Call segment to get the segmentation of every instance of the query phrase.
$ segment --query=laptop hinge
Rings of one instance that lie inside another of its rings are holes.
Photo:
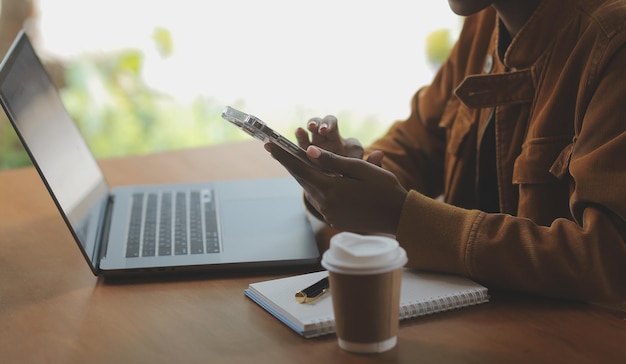
[[[102,228],[97,230],[101,231],[101,235],[99,239],[97,239],[99,248],[96,259],[96,268],[99,272],[100,261],[106,257],[106,253],[108,248],[108,241],[113,208],[114,200],[113,195],[110,195],[107,200],[104,210],[104,217],[102,221]]]

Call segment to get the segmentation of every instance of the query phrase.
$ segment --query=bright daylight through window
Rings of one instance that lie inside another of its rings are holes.
[[[441,54],[445,55],[458,33],[462,21],[449,10],[447,2],[424,3],[419,1],[392,0],[383,2],[364,2],[323,0],[303,3],[285,0],[173,1],[126,0],[91,1],[69,0],[33,1],[32,17],[27,23],[39,53],[49,69],[62,70],[53,74],[62,89],[63,100],[98,158],[198,146],[248,138],[221,118],[220,113],[224,105],[231,105],[255,115],[271,124],[284,135],[291,137],[295,128],[303,125],[311,116],[338,115],[343,135],[358,137],[365,145],[382,133],[390,123],[408,116],[410,99],[418,88],[430,82]],[[0,168],[8,168],[28,161],[9,156],[19,143],[6,142],[0,148]],[[3,0],[3,11],[8,11],[9,5],[23,2],[16,0]],[[0,130],[9,130],[7,123],[0,121]]]

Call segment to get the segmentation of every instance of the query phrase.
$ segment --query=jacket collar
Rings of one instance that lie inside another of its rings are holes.
[[[528,21],[520,30],[512,40],[510,45],[505,53],[503,61],[506,66],[513,69],[527,68],[534,64],[545,52],[554,38],[566,25],[574,20],[574,15],[579,5],[580,0],[543,0],[539,5]],[[503,26],[501,22],[498,22],[498,27]]]

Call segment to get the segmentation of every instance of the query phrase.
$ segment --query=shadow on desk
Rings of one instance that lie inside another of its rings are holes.
[[[289,276],[314,272],[324,269],[318,264],[314,265],[277,267],[251,268],[244,269],[240,268],[221,269],[219,268],[203,272],[168,271],[161,272],[137,273],[131,276],[123,276],[103,277],[99,278],[100,284],[115,285],[151,284],[174,283],[184,281],[194,281],[248,278],[251,282],[268,276],[275,277]]]

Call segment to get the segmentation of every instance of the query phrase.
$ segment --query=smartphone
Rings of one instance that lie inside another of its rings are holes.
[[[255,138],[267,142],[272,142],[310,166],[319,169],[319,167],[313,164],[306,155],[306,151],[268,126],[261,120],[254,116],[238,110],[227,105],[222,112],[222,117],[233,124],[239,127],[244,131]]]

